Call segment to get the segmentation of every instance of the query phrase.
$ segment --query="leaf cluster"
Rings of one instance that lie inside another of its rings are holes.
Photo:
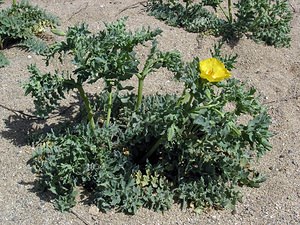
[[[202,32],[206,33],[215,32],[219,29],[220,25],[223,21],[215,16],[215,15],[211,13],[205,8],[203,4],[189,4],[185,6],[178,1],[167,1],[165,4],[161,1],[152,0],[148,2],[148,10],[152,16],[154,16],[158,19],[165,21],[168,25],[179,27],[184,27],[187,31],[192,32]]]
[[[289,35],[291,30],[290,26],[290,22],[292,18],[292,14],[289,6],[288,1],[274,1],[264,0],[260,1],[250,0],[241,0],[236,5],[237,10],[236,16],[237,18],[236,25],[241,32],[249,36],[253,39],[257,41],[263,42],[269,45],[273,45],[279,47],[289,46],[291,40]]]
[[[127,86],[123,86],[122,82],[136,76],[142,79],[148,74],[153,72],[161,67],[168,66],[174,70],[181,64],[178,64],[179,57],[177,53],[159,51],[156,42],[152,40],[162,32],[158,29],[153,31],[148,28],[143,28],[134,32],[126,30],[124,18],[114,23],[107,24],[105,29],[95,34],[91,33],[88,29],[87,25],[83,24],[69,28],[66,34],[66,40],[54,44],[46,51],[46,66],[50,63],[53,58],[58,57],[62,64],[68,58],[67,55],[73,57],[72,62],[76,69],[73,71],[57,71],[53,74],[40,72],[35,66],[30,66],[29,71],[32,75],[28,83],[24,85],[26,95],[30,94],[35,98],[36,112],[40,117],[45,117],[59,105],[59,101],[64,98],[63,92],[74,90],[81,90],[86,83],[94,83],[100,80],[104,82],[105,88],[105,92],[114,88],[116,92],[124,90],[132,90],[134,87]],[[135,49],[138,45],[143,45],[148,41],[153,41],[152,46],[147,59],[141,71],[139,70],[140,60],[137,56]],[[79,93],[84,100],[85,96],[84,91]]]
[[[102,210],[106,211],[113,208],[128,213],[135,213],[141,206],[158,211],[164,211],[170,208],[174,201],[185,207],[192,207],[198,212],[208,207],[233,209],[235,204],[242,199],[237,186],[244,185],[256,187],[265,179],[251,167],[252,162],[270,148],[268,141],[270,134],[268,130],[270,118],[256,100],[254,89],[246,90],[242,84],[234,79],[227,83],[219,86],[222,90],[222,97],[218,91],[209,86],[205,89],[205,93],[200,93],[193,105],[193,113],[185,116],[187,106],[180,98],[174,95],[145,97],[140,112],[134,114],[134,98],[121,106],[119,117],[115,120],[123,123],[106,127],[98,128],[92,132],[84,126],[78,126],[63,134],[50,134],[38,147],[30,163],[43,186],[54,194],[56,207],[61,210],[67,210],[76,204],[76,190],[81,186],[89,191],[91,200]],[[224,113],[224,109],[229,101],[236,104],[235,110]],[[249,115],[250,119],[245,124],[241,124],[237,121],[243,115]],[[156,151],[145,160],[144,156],[156,145]],[[203,102],[219,106],[210,108],[202,106]],[[177,101],[181,102],[181,106],[176,106]],[[126,115],[132,115],[129,119]]]
[[[137,165],[130,161],[121,147],[120,143],[123,136],[121,130],[115,126],[92,131],[87,127],[79,125],[71,131],[69,130],[64,134],[57,135],[53,133],[47,135],[42,144],[37,147],[37,150],[29,163],[32,167],[33,171],[38,175],[40,183],[40,187],[50,191],[53,195],[55,200],[55,206],[62,211],[68,210],[76,204],[76,197],[78,194],[78,187],[82,186],[90,192],[90,198],[101,210],[106,211],[113,208],[128,213],[133,214],[142,206],[147,207],[151,209],[163,211],[171,207],[173,200],[173,195],[166,184],[166,180],[158,175],[149,165],[147,170],[147,174],[143,176]]]
[[[22,1],[14,3],[8,8],[0,10],[0,50],[9,46],[16,44],[22,47],[30,50],[35,52],[39,54],[45,51],[45,47],[46,45],[38,36],[45,32],[45,28],[54,28],[59,25],[59,21],[57,17],[36,6],[31,5],[28,1],[22,0]]]
[[[239,38],[243,35],[245,35],[256,41],[263,42],[268,45],[273,45],[276,47],[285,47],[290,45],[290,23],[292,18],[292,14],[287,1],[285,0],[264,0],[260,1],[252,0],[243,0],[233,4],[228,0],[228,7],[229,11],[227,13],[221,4],[224,1],[214,0],[203,0],[197,3],[192,3],[192,1],[188,1],[184,4],[177,0],[169,0],[165,1],[157,0],[148,0],[148,8],[149,14],[163,21],[172,26],[182,27],[188,31],[212,34],[216,36],[221,36],[226,40],[234,38]],[[224,19],[219,18],[215,15],[219,12],[224,13]],[[208,10],[207,7],[211,7],[214,12]],[[233,16],[232,10],[236,11]]]
[[[56,70],[54,77],[49,73],[43,73],[34,65],[28,66],[28,70],[32,75],[28,83],[24,84],[25,95],[32,94],[32,96],[35,96],[34,102],[36,109],[36,114],[43,118],[47,117],[49,113],[56,109],[59,104],[59,100],[65,99],[65,92],[70,90],[71,86],[68,84],[68,80],[66,80],[66,76],[64,73],[60,73]]]
[[[230,71],[235,68],[234,65],[237,61],[238,54],[237,56],[237,54],[231,55],[233,54],[225,54],[225,55],[221,53],[222,46],[224,45],[224,42],[220,41],[215,44],[214,45],[212,50],[210,50],[211,56],[218,59],[222,62],[223,62],[226,68]]]
[[[156,36],[162,32],[158,29],[154,31],[144,28],[135,32],[126,31],[125,24],[125,18],[114,23],[106,25],[106,29],[96,34],[91,34],[88,28],[85,24],[69,28],[66,37],[66,41],[58,43],[51,48],[48,56],[48,60],[56,54],[60,54],[61,61],[64,54],[69,54],[74,56],[74,63],[77,68],[74,73],[77,77],[78,84],[86,82],[92,83],[101,78],[108,80],[117,82],[131,78],[134,74],[138,72],[137,68],[138,64],[134,50],[137,45],[142,44],[149,40],[151,40]]]

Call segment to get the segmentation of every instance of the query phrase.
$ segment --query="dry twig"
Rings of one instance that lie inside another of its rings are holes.
[[[126,7],[120,11],[115,15],[117,16],[123,12],[129,9],[132,9],[138,7],[139,5],[146,6],[144,4],[148,2],[149,1],[141,1],[136,3],[135,3]]]
[[[68,20],[72,20],[71,19],[82,11],[86,9],[87,9],[87,8],[89,4],[87,2],[83,8],[81,8],[72,14],[68,19]]]

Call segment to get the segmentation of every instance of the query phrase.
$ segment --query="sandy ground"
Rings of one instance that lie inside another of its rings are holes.
[[[235,212],[225,211],[212,211],[197,215],[187,211],[182,211],[176,206],[164,214],[154,212],[143,209],[133,216],[112,212],[105,214],[98,212],[96,208],[87,204],[80,203],[69,213],[61,213],[55,210],[45,194],[37,192],[34,175],[26,164],[33,150],[25,141],[32,124],[29,120],[18,117],[11,111],[7,110],[5,107],[30,113],[33,108],[32,98],[24,96],[21,84],[27,80],[29,76],[26,68],[29,63],[36,63],[42,65],[41,58],[33,54],[15,49],[4,50],[11,63],[10,66],[0,69],[0,205],[0,224],[22,224],[26,225],[43,224],[110,224],[114,225],[121,224],[187,224],[300,224],[300,99],[295,96],[300,96],[300,0],[290,0],[294,10],[291,35],[292,39],[291,47],[278,49],[255,43],[251,40],[243,39],[233,48],[226,46],[226,51],[238,53],[239,57],[236,68],[232,73],[235,77],[255,86],[262,95],[272,117],[272,129],[274,136],[271,140],[274,149],[265,155],[257,164],[257,168],[269,178],[257,189],[243,188],[243,202],[237,205]],[[159,27],[164,31],[159,40],[162,50],[172,50],[176,49],[182,53],[185,60],[189,60],[196,56],[203,58],[209,57],[209,50],[215,41],[215,37],[206,37],[199,39],[197,34],[188,33],[181,29],[170,27],[148,15],[138,0],[33,0],[32,2],[59,16],[64,27],[78,23],[85,22],[89,24],[91,29],[96,30],[103,28],[103,22],[109,22],[128,15],[128,27],[134,29],[143,26]],[[168,74],[161,73],[149,77],[145,88],[148,93],[153,93],[162,91],[176,91],[179,87],[173,82]],[[12,2],[7,0],[3,7]]]

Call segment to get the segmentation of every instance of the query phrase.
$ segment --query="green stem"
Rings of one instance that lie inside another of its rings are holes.
[[[90,103],[84,90],[82,86],[83,85],[78,84],[77,87],[78,90],[80,95],[83,100],[86,110],[88,114],[88,119],[90,126],[91,129],[94,130],[95,130],[95,124],[94,119],[93,115],[94,116]]]
[[[142,95],[144,83],[144,78],[137,78],[139,79],[138,84],[138,93],[136,105],[135,109],[136,111],[140,108],[142,101],[142,99],[143,95]]]
[[[232,24],[233,20],[232,11],[232,4],[231,0],[228,0],[228,15],[230,24]]]
[[[217,109],[212,109],[219,114],[223,119],[224,117],[224,113],[223,113]]]
[[[12,3],[13,6],[17,5],[16,4],[16,0],[13,0]]]
[[[190,107],[192,103],[194,98],[193,94],[190,93],[190,98],[189,99],[188,106]]]
[[[0,50],[2,50],[4,46],[2,45],[4,45],[4,41],[1,37],[0,35]]]
[[[181,96],[177,102],[176,107],[177,105],[177,107],[181,105],[184,98],[183,96],[185,96],[185,93],[187,88],[185,87],[181,95]]]
[[[188,8],[190,3],[189,0],[186,0],[185,9],[187,9]]]
[[[225,17],[226,17],[227,21],[231,21],[230,20],[229,14],[228,16],[227,14],[223,8],[224,7],[219,6],[221,10]]]
[[[107,128],[109,126],[111,114],[112,108],[112,87],[109,87],[109,91],[108,102],[108,108],[107,113],[106,124],[105,124]]]
[[[208,109],[219,105],[217,102],[216,104],[212,104],[199,106],[191,111],[190,113],[193,113],[202,109]]]
[[[152,147],[144,156],[141,160],[140,162],[145,162],[157,149],[161,143],[162,143],[163,139],[164,136],[161,136]]]

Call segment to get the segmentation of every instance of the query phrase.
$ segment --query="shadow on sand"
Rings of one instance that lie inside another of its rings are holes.
[[[56,131],[62,130],[73,125],[78,122],[78,120],[81,115],[79,115],[78,103],[73,103],[66,107],[61,107],[57,113],[52,115],[46,119],[42,119],[37,117],[30,114],[25,113],[22,111],[17,111],[1,105],[1,107],[12,112],[12,114],[8,116],[8,118],[4,119],[6,130],[1,131],[0,134],[2,137],[10,141],[17,146],[22,146],[30,144],[37,140],[41,135],[46,134],[52,130]]]

